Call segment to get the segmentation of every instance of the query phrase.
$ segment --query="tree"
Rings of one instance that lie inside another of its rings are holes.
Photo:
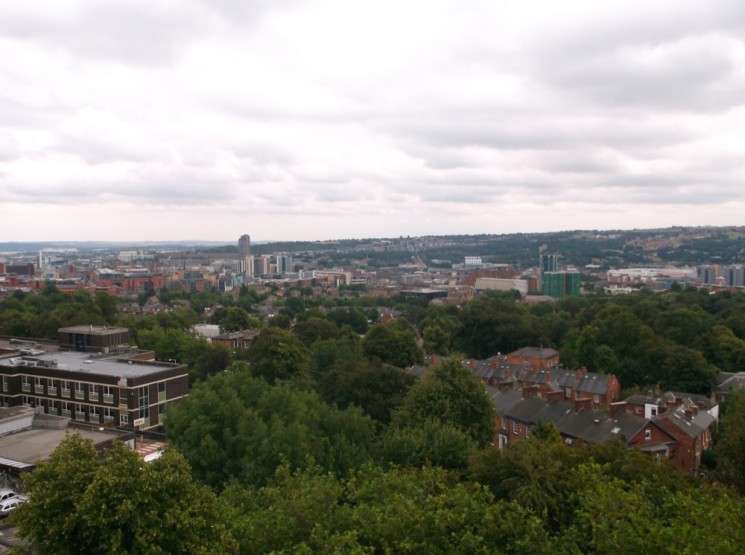
[[[658,350],[649,352],[654,356],[659,357],[656,362],[658,377],[665,389],[709,395],[716,384],[717,369],[710,365],[700,352],[680,345],[668,344],[662,346]]]
[[[425,352],[443,355],[449,354],[451,341],[451,337],[449,333],[441,327],[437,325],[429,325],[423,328],[422,335],[424,342],[424,348]]]
[[[330,404],[343,408],[354,405],[362,408],[365,413],[378,422],[388,425],[393,410],[400,406],[415,378],[396,367],[361,358],[341,360],[319,374],[317,380],[319,394],[323,400]]]
[[[455,336],[455,347],[477,358],[485,358],[501,352],[510,352],[525,346],[536,344],[538,338],[532,317],[525,307],[514,302],[494,296],[490,296],[475,300],[466,304],[460,314],[461,327]]]
[[[402,368],[416,364],[421,364],[423,360],[422,352],[416,342],[416,338],[413,331],[406,323],[395,323],[379,324],[370,329],[363,340],[363,354],[369,358],[377,358],[386,363]]]
[[[305,348],[296,336],[289,331],[279,328],[264,328],[249,349],[248,355],[251,365],[252,373],[256,376],[262,377],[270,383],[274,383],[278,380],[285,380],[303,375],[307,364],[308,354]]]
[[[322,317],[313,316],[298,322],[292,327],[292,332],[301,340],[304,345],[309,346],[318,340],[335,339],[339,337],[341,332],[337,326],[332,322]]]
[[[113,324],[116,320],[118,300],[115,296],[100,292],[95,294],[95,305],[101,315],[106,321],[109,324]]]
[[[367,466],[345,481],[316,470],[290,473],[286,467],[281,468],[269,486],[254,490],[233,485],[222,496],[233,534],[240,542],[240,552],[252,554],[273,553],[346,553],[352,554],[389,553],[415,554],[422,553],[444,554],[457,553],[505,553],[526,554],[551,552],[550,540],[543,529],[539,518],[514,503],[495,502],[492,495],[480,485],[460,482],[458,474],[438,468],[413,468],[385,470]]]
[[[360,310],[353,308],[338,308],[328,312],[327,317],[330,321],[334,322],[338,327],[349,326],[356,334],[366,334],[368,327],[368,320],[366,315]]]
[[[451,470],[464,471],[468,468],[469,457],[476,448],[472,438],[462,431],[449,424],[434,420],[428,420],[413,427],[390,427],[380,439],[376,447],[380,463],[384,465],[393,465],[403,467],[437,466]]]
[[[98,468],[98,455],[92,443],[84,439],[78,434],[71,434],[52,453],[48,461],[39,463],[33,473],[26,475],[24,480],[26,489],[32,500],[15,510],[12,516],[13,521],[18,525],[19,536],[30,540],[39,553],[75,553],[75,546],[81,546],[81,552],[91,552],[85,523],[77,508],[88,487],[92,483]]]
[[[493,438],[495,418],[492,404],[481,382],[456,358],[449,358],[434,367],[431,374],[412,386],[402,406],[395,416],[393,421],[401,426],[417,427],[429,420],[436,420],[448,424],[465,433],[479,446],[487,445]]]
[[[356,406],[340,411],[323,403],[314,392],[295,390],[285,383],[273,387],[263,379],[252,377],[245,363],[234,363],[227,371],[196,384],[187,398],[169,409],[166,415],[167,441],[185,455],[197,478],[218,489],[232,480],[245,484],[264,485],[281,465],[287,464],[292,471],[317,465],[324,470],[342,474],[366,461],[375,426]]]
[[[243,308],[235,306],[231,306],[226,308],[222,307],[216,310],[210,320],[214,324],[218,324],[222,333],[231,332],[254,328],[258,328],[260,324],[259,320],[251,315]]]
[[[714,449],[717,461],[716,475],[725,482],[732,485],[745,495],[745,389],[730,394],[722,407],[723,411],[721,422],[721,430]]]
[[[48,461],[39,463],[34,473],[24,479],[31,500],[14,511],[13,519],[18,525],[19,535],[29,540],[37,553],[46,554],[74,553],[79,554],[110,553],[156,554],[177,553],[207,553],[231,549],[231,544],[217,518],[214,495],[206,488],[193,481],[189,467],[178,453],[170,451],[152,463],[146,463],[126,445],[117,443],[100,458],[92,443],[72,433],[57,447]]]
[[[428,553],[439,554],[462,553],[548,553],[553,551],[539,518],[514,503],[496,502],[490,492],[478,484],[458,481],[458,474],[437,467],[419,469],[407,468],[388,471],[365,469],[357,474],[349,487],[348,499],[352,507],[351,522],[359,543],[370,548],[373,553]]]

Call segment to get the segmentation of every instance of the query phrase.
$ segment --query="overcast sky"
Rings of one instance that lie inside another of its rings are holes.
[[[245,232],[257,240],[528,232],[561,230],[745,224],[745,0],[636,1],[515,0],[359,0],[57,0],[44,2],[1,0],[0,5],[0,240],[235,240]]]

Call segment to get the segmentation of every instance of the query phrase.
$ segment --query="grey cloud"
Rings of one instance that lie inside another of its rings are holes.
[[[166,154],[165,149],[158,149],[132,142],[120,142],[107,140],[103,137],[92,136],[87,138],[64,136],[58,136],[56,149],[61,152],[79,156],[87,162],[93,164],[100,164],[120,161],[131,162],[149,162],[163,159]]]
[[[0,132],[0,162],[8,162],[20,158],[21,154],[21,149],[16,139],[11,134]]]
[[[229,23],[236,24],[244,24],[247,22],[253,22],[272,10],[286,9],[298,3],[297,0],[205,0],[201,2],[207,10],[208,9],[223,18]]]
[[[231,180],[210,169],[183,166],[167,167],[155,164],[141,164],[127,167],[113,166],[111,171],[96,172],[89,170],[73,177],[61,177],[52,182],[24,183],[10,176],[8,180],[13,184],[9,191],[12,200],[32,204],[91,204],[123,201],[146,204],[187,206],[192,205],[206,205],[230,202],[235,198],[235,188]],[[96,166],[100,169],[107,170],[101,166]]]
[[[620,12],[612,9],[606,10],[599,4],[598,10],[562,27],[552,29],[550,33],[536,39],[535,44],[537,51],[532,53],[544,62],[540,69],[547,69],[590,56],[603,56],[628,48],[652,47],[667,43],[673,43],[689,37],[706,35],[711,33],[730,35],[734,37],[742,36],[745,32],[745,10],[740,0],[709,0],[705,2],[691,2],[683,4],[676,0],[647,3],[640,9],[631,8]]]
[[[486,119],[478,122],[472,122],[449,118],[444,123],[422,122],[406,122],[390,132],[424,144],[442,148],[445,159],[451,156],[450,148],[475,146],[501,150],[531,150],[551,152],[563,152],[573,149],[607,147],[627,151],[666,147],[687,142],[695,136],[693,131],[669,123],[661,124],[644,120],[630,121],[625,118],[614,118],[610,115],[589,118],[581,116],[546,114],[544,118],[537,114],[535,118],[506,116],[502,118],[494,117],[492,122]],[[437,159],[437,153],[431,152],[427,160]]]
[[[566,64],[547,76],[552,85],[561,87],[570,93],[585,95],[596,101],[615,106],[638,106],[666,110],[721,111],[743,103],[742,92],[745,88],[745,76],[738,75],[738,68],[727,53],[711,47],[690,49],[667,45],[653,48],[669,51],[658,55],[663,58],[654,64],[649,62],[656,54],[641,52],[624,56],[599,57]]]
[[[50,10],[35,9],[27,4],[26,9],[17,9],[17,5],[8,4],[0,8],[0,34],[19,39],[42,41],[53,47],[63,49],[83,59],[94,58],[112,59],[123,62],[147,65],[166,63],[179,56],[184,45],[208,29],[208,19],[200,8],[187,0],[178,3],[141,0],[111,3],[89,0],[80,2],[75,9],[57,12]]]

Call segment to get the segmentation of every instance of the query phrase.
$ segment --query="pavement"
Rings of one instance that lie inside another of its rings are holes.
[[[10,547],[18,547],[26,544],[26,542],[16,536],[16,527],[5,522],[0,522],[0,554],[7,552]]]

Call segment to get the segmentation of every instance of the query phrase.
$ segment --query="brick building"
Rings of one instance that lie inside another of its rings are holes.
[[[33,407],[41,413],[67,417],[76,422],[96,426],[131,427],[136,420],[141,419],[140,429],[154,429],[162,425],[162,417],[168,405],[188,395],[188,369],[182,364],[155,362],[151,353],[141,353],[127,346],[110,347],[110,353],[106,355],[102,349],[94,353],[77,350],[63,350],[53,345],[40,345],[30,351],[8,341],[0,350],[0,405],[8,407],[23,405]],[[77,348],[79,342],[75,339],[72,345]],[[70,333],[60,330],[61,336]],[[69,342],[64,346],[70,348]]]

